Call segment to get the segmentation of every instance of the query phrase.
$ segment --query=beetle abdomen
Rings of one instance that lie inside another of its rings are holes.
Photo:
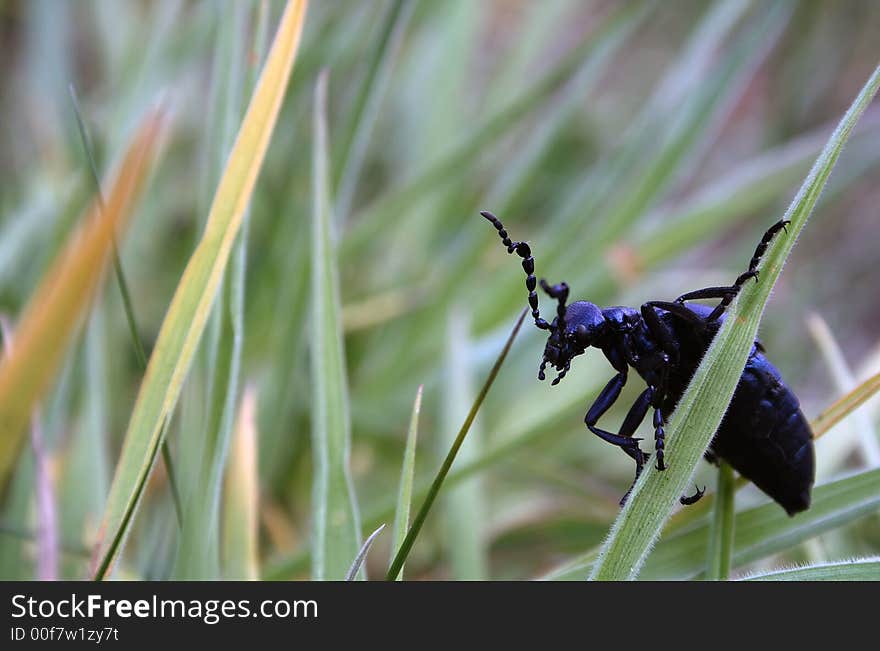
[[[730,406],[710,448],[713,453],[730,463],[732,467],[780,504],[791,516],[806,509],[810,506],[810,494],[814,479],[814,453],[811,428],[800,409],[797,397],[783,382],[778,370],[759,352],[755,352],[748,360]]]

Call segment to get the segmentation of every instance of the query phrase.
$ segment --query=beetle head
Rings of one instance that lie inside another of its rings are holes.
[[[538,376],[540,380],[545,380],[545,369],[548,364],[561,371],[551,384],[556,385],[566,374],[574,357],[583,353],[589,347],[595,344],[605,333],[606,323],[602,310],[594,304],[584,301],[578,301],[567,306],[563,319],[558,317],[552,322]]]

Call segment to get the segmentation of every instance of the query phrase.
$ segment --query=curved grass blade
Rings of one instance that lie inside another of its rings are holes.
[[[705,496],[700,502],[695,505],[677,512],[668,520],[662,535],[671,542],[677,536],[699,520],[705,517],[715,505],[716,494],[712,493]],[[597,547],[581,554],[556,567],[541,577],[542,580],[579,580],[589,573],[598,556],[599,548]],[[749,481],[742,477],[736,477],[733,482],[733,489],[734,493],[749,485]],[[661,541],[658,547],[658,554],[665,554],[667,546],[666,541]],[[458,478],[456,473],[452,473],[449,478],[452,482]],[[648,560],[649,570],[653,565],[653,560]],[[706,527],[708,523],[704,522],[697,527]],[[810,425],[815,433],[815,421]],[[814,434],[814,438],[820,437]]]
[[[824,411],[811,423],[815,439],[822,436],[836,424],[869,399],[880,390],[880,372],[864,381],[854,389],[842,397]]]
[[[173,410],[207,320],[268,146],[298,47],[306,6],[305,0],[290,0],[286,7],[271,50],[243,121],[213,201],[205,231],[183,274],[162,326],[130,420],[121,456],[112,486],[93,559],[93,574],[96,579],[103,579],[119,554],[130,520],[136,509],[156,452],[163,441],[163,425]]]
[[[538,425],[545,420],[542,416],[534,425],[527,419],[520,418],[504,428],[507,432],[515,432],[521,429],[522,433],[512,436],[510,440],[493,446],[478,459],[465,463],[450,471],[445,483],[453,485],[525,448],[538,442],[543,435]],[[564,562],[540,576],[540,580],[581,580],[591,571],[599,552],[598,546]],[[678,511],[667,522],[663,530],[663,537],[674,535],[706,516],[714,509],[716,493],[709,493],[695,505]],[[287,558],[277,559],[267,570],[266,578],[278,580],[296,573],[308,562],[308,556],[298,553]],[[366,524],[371,525],[391,516],[395,506],[390,503],[373,509],[365,517]],[[413,499],[424,499],[430,487],[428,483],[420,483],[413,488]],[[734,493],[751,483],[738,476],[734,481]],[[815,431],[816,420],[810,426]]]
[[[558,253],[546,273],[552,274],[554,269],[577,270],[566,274],[567,282],[595,300],[617,284],[606,265],[585,264],[579,253],[587,247],[594,250],[609,247],[628,231],[645,213],[667,195],[675,181],[684,177],[721,122],[780,36],[791,13],[791,8],[781,4],[774,6],[756,27],[736,36],[729,54],[718,59],[708,72],[691,60],[693,54],[720,48],[737,22],[744,3],[734,1],[716,5],[704,15],[694,33],[630,128],[622,134],[620,143],[610,155],[592,169],[584,182],[573,186],[550,221],[554,224],[543,246]],[[509,277],[482,303],[477,321],[478,327],[492,321],[489,317],[521,290]],[[685,93],[676,104],[671,103],[671,92]],[[585,225],[583,215],[594,215]]]
[[[344,223],[349,214],[372,131],[388,81],[395,56],[416,4],[415,0],[393,0],[383,25],[380,38],[370,59],[369,68],[356,98],[350,122],[335,162],[338,176],[334,183],[336,199],[335,210],[338,223]]]
[[[491,387],[528,312],[525,308],[521,313],[513,329],[486,380],[432,484],[422,505],[395,557],[392,562],[386,575],[386,580],[391,581],[396,580],[434,502],[445,479],[486,395]]]
[[[312,501],[313,517],[312,546],[312,579],[317,580],[341,580],[360,547],[360,522],[349,466],[351,429],[336,250],[331,234],[332,229],[326,115],[327,72],[320,73],[315,93],[314,128],[312,245],[311,255],[312,307],[310,328],[312,392],[312,445],[314,469]]]
[[[441,552],[448,560],[450,579],[460,581],[479,581],[488,579],[489,561],[486,545],[488,538],[485,531],[487,517],[485,499],[486,488],[482,477],[475,476],[455,486],[447,484],[440,505]],[[469,320],[458,304],[451,308],[447,318],[446,349],[443,362],[441,435],[437,453],[441,453],[454,443],[456,424],[466,417],[474,394],[473,385],[474,362]],[[482,448],[483,437],[479,423],[474,422],[469,429],[468,436],[456,455],[462,464],[478,456]]]
[[[742,217],[765,211],[780,197],[782,191],[803,178],[818,154],[832,129],[833,125],[818,128],[785,143],[763,152],[733,168],[730,172],[683,199],[668,203],[643,219],[649,225],[627,237],[626,249],[637,256],[638,269],[650,269],[705,240],[709,236],[742,221]],[[858,128],[860,139],[850,144],[850,151],[866,161],[863,166],[870,167],[880,160],[877,147],[878,121],[875,115],[867,115]],[[861,174],[851,173],[844,178],[837,176],[831,181],[834,186],[846,186]]]
[[[352,563],[345,577],[345,581],[348,582],[354,581],[375,539],[384,529],[386,525],[383,523],[369,536],[363,544],[356,557]]]
[[[194,480],[190,484],[185,522],[179,540],[174,576],[179,579],[215,579],[221,576],[220,524],[219,519],[223,476],[240,400],[241,357],[245,332],[243,313],[245,296],[249,210],[246,210],[206,328],[208,335],[200,349],[202,365],[196,367],[207,380],[207,408],[203,426],[188,436],[181,458],[189,462],[188,468]],[[244,96],[253,91],[253,83],[245,85],[245,39],[241,36],[247,29],[251,7],[240,2],[231,13],[218,8],[221,25],[215,50],[215,70],[217,74],[213,81],[224,99],[215,106],[215,126],[206,136],[212,156],[209,166],[212,184],[219,175],[233,142],[236,124],[242,120]],[[256,60],[262,60],[262,54],[255,53]]]
[[[732,568],[762,559],[875,512],[880,505],[880,468],[852,475],[814,488],[812,508],[791,518],[776,504],[771,502],[739,512],[736,516]],[[645,566],[643,576],[647,579],[687,578],[700,576],[705,568],[701,559],[708,540],[708,524],[704,523],[661,542]]]
[[[788,235],[776,238],[770,245],[760,266],[760,282],[747,285],[730,307],[726,320],[697,370],[671,418],[667,434],[667,455],[676,462],[661,474],[652,465],[637,482],[630,499],[615,522],[590,578],[612,580],[632,579],[637,576],[665,522],[720,423],[747,360],[766,302],[785,261],[813,209],[849,135],[861,114],[873,98],[880,83],[879,66],[860,92],[825,146],[784,217],[791,222]]]
[[[396,511],[393,527],[392,548],[392,555],[396,554],[402,546],[408,526],[412,499],[412,493],[415,465],[415,456],[418,431],[418,423],[421,406],[424,385],[419,385],[414,403],[404,454]],[[396,580],[402,580],[404,566],[402,565]]]
[[[122,265],[117,241],[114,236],[112,250],[112,257],[115,275],[122,300],[128,326],[137,359],[142,371],[146,371],[147,365],[147,359],[141,339],[127,282]],[[100,210],[105,210],[105,202],[90,137],[81,113],[75,86],[71,83],[68,87],[70,97],[80,137],[88,162]],[[165,465],[179,526],[182,526],[182,509],[178,483],[170,450],[166,441],[163,440],[161,450],[163,461]]]
[[[880,470],[871,470],[815,487],[811,509],[793,517],[788,517],[779,506],[772,502],[739,512],[735,517],[734,549],[731,563],[732,567],[759,560],[835,528],[845,525],[873,512],[880,506]],[[708,543],[710,523],[706,521],[667,534],[646,563],[641,576],[646,579],[677,580],[696,577],[705,569],[704,554]],[[542,578],[549,580],[580,580],[592,570],[598,557],[598,550],[591,550]]]
[[[112,250],[114,235],[124,227],[134,206],[156,149],[163,120],[158,112],[148,116],[132,141],[110,190],[105,211],[96,202],[55,260],[32,297],[18,326],[15,348],[0,361],[0,487],[4,484],[23,441],[23,435],[34,408],[58,372],[69,344],[99,285],[105,264]]]
[[[837,562],[822,563],[800,567],[785,568],[764,573],[749,575],[742,580],[751,581],[840,581],[849,580],[876,581],[880,580],[880,557],[860,558]]]
[[[824,478],[827,474],[843,468],[849,456],[856,451],[868,467],[880,467],[880,443],[867,408],[854,410],[846,426],[833,437],[824,439],[816,448],[816,476]],[[806,324],[829,371],[837,391],[841,393],[848,393],[858,388],[858,383],[848,364],[839,344],[826,321],[818,313],[809,313],[806,318]]]
[[[389,228],[389,223],[378,224],[383,220],[401,219],[405,214],[406,206],[471,169],[470,162],[476,159],[483,150],[499,142],[527,117],[546,104],[547,99],[580,71],[585,63],[591,61],[595,51],[598,51],[633,19],[637,6],[624,4],[615,8],[552,68],[523,93],[505,105],[476,127],[446,154],[406,180],[399,187],[388,192],[371,204],[352,226],[342,244],[344,252],[356,250],[380,230]]]

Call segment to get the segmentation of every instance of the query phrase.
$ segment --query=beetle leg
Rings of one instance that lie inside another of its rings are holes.
[[[664,426],[665,422],[659,406],[654,406],[653,423],[655,434],[655,447],[657,462],[657,467],[658,471],[662,471],[666,469],[664,459],[665,437],[665,431]]]
[[[659,344],[666,356],[665,362],[660,369],[660,379],[653,388],[651,404],[654,408],[653,422],[655,433],[655,447],[657,459],[657,469],[663,471],[666,467],[664,459],[665,437],[665,421],[661,410],[667,389],[667,382],[670,366],[677,364],[679,357],[679,350],[674,334],[660,318],[657,312],[657,308],[665,309],[668,304],[656,302],[650,302],[642,305],[641,310],[642,317],[652,336]],[[697,315],[691,313],[700,323],[703,328],[702,322]],[[686,317],[676,311],[679,317],[690,319],[690,316]]]
[[[739,292],[745,281],[752,277],[757,278],[757,271],[752,272],[746,272],[739,277],[734,285],[722,287],[714,287],[706,288],[689,292],[678,297],[675,302],[681,304],[688,300],[709,299],[713,299],[718,298],[722,299],[718,305],[706,319],[706,323],[716,320],[721,316]]]
[[[650,387],[644,390],[630,408],[617,435],[595,427],[598,420],[610,407],[616,400],[626,380],[626,376],[621,372],[609,382],[587,414],[585,422],[590,431],[606,441],[622,448],[636,463],[636,471],[634,480],[629,489],[620,501],[621,507],[625,503],[635,483],[643,470],[644,464],[650,455],[642,451],[638,445],[639,438],[632,437],[645,417],[654,397],[654,390]]]
[[[674,334],[661,320],[656,310],[655,302],[649,302],[641,305],[641,313],[644,321],[655,341],[657,341],[663,351],[673,363],[677,363],[679,355],[679,348]]]
[[[765,232],[754,253],[749,265],[748,272],[755,272],[760,261],[766,251],[767,247],[779,230],[783,230],[787,233],[787,226],[791,222],[788,220],[780,220],[774,224]]]
[[[678,302],[656,301],[650,301],[644,305],[664,310],[686,322],[699,331],[705,330],[706,325],[703,319],[697,314]],[[659,326],[663,327],[661,321]],[[659,317],[655,320],[659,321]]]
[[[616,402],[627,379],[626,373],[621,372],[612,378],[602,390],[586,414],[584,422],[590,431],[607,442],[625,448],[632,447],[639,439],[635,439],[630,436],[621,436],[596,427],[599,418]]]
[[[759,273],[757,267],[767,248],[775,235],[781,230],[787,231],[786,227],[790,222],[786,220],[779,220],[765,232],[750,261],[748,269],[737,278],[733,285],[726,287],[712,287],[694,291],[684,294],[676,299],[676,303],[682,303],[688,300],[720,298],[721,302],[707,318],[707,322],[717,320],[724,312],[749,279],[754,278],[757,282]]]

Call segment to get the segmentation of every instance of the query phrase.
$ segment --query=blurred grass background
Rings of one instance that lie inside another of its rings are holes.
[[[836,122],[880,60],[880,8],[872,3],[750,2],[397,1],[311,3],[290,85],[234,258],[245,281],[238,290],[231,268],[167,434],[181,493],[222,504],[206,527],[181,535],[164,465],[156,465],[115,574],[135,578],[309,578],[312,541],[313,288],[311,275],[315,85],[322,69],[327,75],[327,180],[339,278],[351,436],[350,472],[363,537],[393,520],[413,400],[424,383],[415,460],[414,506],[435,472],[525,300],[522,272],[477,211],[494,210],[515,238],[531,241],[539,277],[570,283],[573,296],[604,305],[635,305],[730,280],[743,269],[764,229],[782,214]],[[204,225],[211,199],[282,6],[274,2],[4,2],[0,6],[2,96],[0,109],[0,313],[12,324],[95,192],[67,89],[74,83],[102,175],[111,167],[146,109],[163,96],[172,113],[169,140],[119,251],[148,356],[172,295]],[[578,360],[567,380],[554,389],[535,380],[543,337],[532,328],[519,336],[450,475],[451,481],[407,562],[406,578],[521,578],[539,576],[602,542],[632,475],[631,460],[585,431],[582,415],[612,372],[598,351]],[[859,124],[777,287],[760,330],[763,342],[811,419],[843,393],[849,381],[880,371],[876,204],[880,201],[880,108],[873,106]],[[39,409],[61,551],[57,577],[83,578],[142,373],[115,281],[109,275],[51,392]],[[742,557],[739,571],[880,554],[880,519],[871,505]],[[9,579],[38,576],[40,516],[34,453],[26,446],[0,504],[0,576]],[[818,483],[878,467],[876,405],[868,405],[817,443]],[[366,558],[369,576],[383,575],[392,542],[387,529]],[[641,387],[633,381],[605,422],[616,425]],[[208,450],[212,470],[226,475],[224,494],[198,470]],[[651,570],[645,576],[688,577],[699,572],[673,564]],[[743,511],[767,500],[750,487],[736,497]],[[180,567],[183,548],[204,550],[205,561]],[[247,471],[248,438],[255,440],[256,472]],[[661,559],[690,549],[670,538]],[[713,486],[715,471],[705,464],[696,480]],[[807,328],[811,313],[828,325]]]

